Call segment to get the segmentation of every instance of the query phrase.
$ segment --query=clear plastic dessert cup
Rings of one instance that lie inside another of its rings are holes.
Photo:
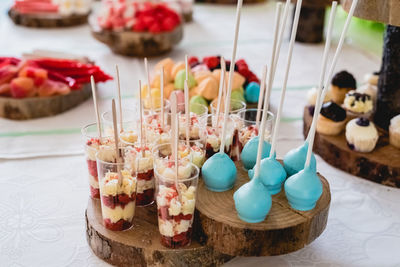
[[[176,183],[176,176],[175,161],[165,161],[163,165],[158,165],[155,170],[156,182],[156,193],[158,216],[158,222],[162,245],[169,248],[181,248],[190,245],[192,234],[192,227],[194,215],[197,189],[199,173],[199,169],[195,164],[185,161],[178,161],[178,180]]]
[[[161,113],[161,107],[160,105],[156,106],[153,105],[153,108],[150,108],[150,102],[149,100],[147,106],[145,103],[143,106],[143,113],[145,116],[148,115]],[[170,112],[170,104],[169,100],[165,99],[164,100],[164,113],[166,113]],[[159,103],[161,102],[159,101],[158,101]],[[154,103],[154,100],[153,101]]]
[[[178,110],[183,108],[183,112],[179,115],[179,136],[181,140],[186,139],[186,130],[189,126],[189,136],[191,140],[195,140],[200,138],[201,131],[205,129],[207,124],[208,108],[204,105],[198,104],[193,102],[190,106],[190,123],[187,123],[187,119],[184,110],[184,104],[178,104]]]
[[[99,151],[96,155],[97,159],[97,166],[99,179],[101,200],[101,207],[104,227],[113,231],[122,231],[130,229],[132,225],[133,218],[135,214],[136,200],[137,196],[136,195],[137,179],[130,171],[124,168],[124,162],[118,163],[103,161],[103,156]]]
[[[154,145],[170,142],[171,137],[170,136],[170,114],[164,112],[164,121],[162,122],[161,116],[160,112],[155,114],[150,114],[145,116],[143,121],[144,129],[143,129],[147,143],[150,143]]]
[[[85,154],[88,171],[88,177],[90,192],[90,196],[95,199],[99,199],[100,195],[98,177],[96,158],[96,154],[100,148],[109,146],[114,144],[114,140],[110,137],[104,137],[100,140],[97,129],[97,123],[93,123],[85,126],[81,129],[81,132],[83,137]]]
[[[206,152],[206,159],[209,158],[220,150],[221,139],[223,128],[223,115],[220,115],[217,124],[217,118],[213,115],[208,115],[207,124]],[[227,155],[231,156],[232,149],[233,145],[235,128],[235,124],[232,118],[228,116],[227,123],[225,135],[225,146],[224,150]]]
[[[124,150],[125,168],[131,172],[131,174],[136,174],[137,180],[137,206],[146,206],[151,205],[154,201],[154,193],[155,183],[153,167],[153,156],[151,152],[152,146],[148,144],[145,144],[141,147],[139,143],[134,143],[136,144],[126,146]]]
[[[229,114],[237,114],[242,111],[246,109],[246,103],[242,101],[235,99],[231,99],[230,106],[230,110]],[[211,111],[212,114],[216,114],[217,112],[218,99],[214,99],[211,103],[210,105]],[[220,111],[220,115],[224,113],[224,107],[223,103],[221,103]]]
[[[232,117],[236,123],[236,127],[238,131],[238,140],[239,152],[241,152],[246,143],[252,138],[258,135],[259,130],[256,125],[256,118],[258,109],[247,109],[240,112],[236,115],[232,115]],[[264,140],[270,142],[273,128],[274,120],[274,114],[268,111],[266,121],[264,137]],[[263,110],[261,110],[260,115],[260,121],[261,119]]]
[[[163,164],[167,161],[173,160],[172,155],[172,144],[170,143],[165,143],[157,145],[152,149],[152,152],[154,160],[154,168],[157,168],[158,165]],[[191,156],[192,156],[190,147],[187,147],[186,142],[180,141],[178,147],[178,158],[179,160],[183,160],[183,159],[189,162],[192,160]]]
[[[117,107],[117,123],[118,131],[119,133],[123,132],[130,133],[128,132],[133,132],[137,133],[138,131],[138,127],[139,123],[138,113],[136,109],[122,109],[123,117],[122,127],[123,131],[121,131],[121,125],[119,117],[119,110]],[[113,128],[113,122],[112,111],[110,110],[103,113],[102,112],[101,119],[103,124],[104,132],[108,135],[112,136],[114,135]]]

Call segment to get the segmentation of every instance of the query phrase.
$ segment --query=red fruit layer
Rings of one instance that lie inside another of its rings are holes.
[[[107,229],[114,231],[121,231],[129,229],[132,225],[132,223],[128,221],[121,219],[115,223],[112,223],[110,219],[106,218],[108,219],[103,219],[104,225]]]
[[[144,192],[142,193],[137,193],[137,200],[136,205],[139,206],[145,206],[151,204],[154,200],[154,193],[155,193],[153,188],[151,189],[144,190]]]
[[[126,194],[119,194],[115,196],[105,196],[103,195],[101,196],[102,204],[112,209],[113,209],[117,206],[119,206],[122,208],[123,208],[128,204],[136,199],[136,193],[134,193],[130,196]]]
[[[90,194],[91,198],[98,199],[100,199],[100,192],[98,188],[93,188],[95,187],[90,186]]]
[[[95,161],[88,159],[87,158],[87,163],[89,174],[94,177],[97,182],[98,180],[97,166],[96,161]]]
[[[190,214],[184,215],[183,213],[177,214],[179,215],[173,216],[169,215],[168,208],[170,207],[166,206],[161,206],[163,207],[159,207],[158,212],[158,216],[163,220],[169,220],[173,219],[174,221],[179,223],[182,220],[191,220],[193,216],[194,215]]]
[[[153,179],[154,175],[154,170],[152,169],[148,170],[147,172],[143,173],[138,173],[137,175],[137,179],[140,180],[144,180],[149,181]]]
[[[181,233],[172,237],[161,235],[161,244],[169,248],[180,248],[189,245],[191,241],[192,228],[189,228],[188,231],[184,232]]]

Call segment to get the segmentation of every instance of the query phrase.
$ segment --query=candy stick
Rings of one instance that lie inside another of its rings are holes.
[[[226,66],[225,61],[223,57],[221,57],[220,62],[221,68],[220,79],[218,95],[217,109],[216,114],[216,124],[215,126],[213,122],[212,125],[218,128],[220,111],[222,99],[223,97],[223,93],[225,86],[225,78]]]
[[[344,26],[342,31],[336,51],[329,70],[328,75],[325,80],[324,87],[322,92],[320,96],[319,103],[316,103],[315,109],[314,112],[314,117],[318,117],[316,119],[317,122],[319,116],[321,107],[324,99],[325,99],[326,94],[329,90],[328,87],[333,75],[334,70],[336,66],[339,55],[342,49],[345,37],[356,7],[358,2],[358,0],[354,0],[351,6]],[[309,144],[305,166],[308,166],[310,162],[312,147],[313,147],[313,140],[311,144],[311,142],[309,142]],[[310,136],[310,141],[311,141],[311,137]]]
[[[119,163],[121,163],[121,160],[119,150],[119,141],[117,125],[116,110],[115,100],[113,98],[112,101],[112,115],[113,119],[114,135],[115,142],[116,158],[117,165],[118,181],[118,185],[121,185],[122,183],[122,177]]]
[[[179,114],[177,114],[177,103],[176,94],[172,92],[171,99],[171,125],[172,131],[171,135],[172,141],[171,143],[172,147],[172,158],[174,159],[175,163],[175,186],[178,193],[179,200],[180,198],[181,200],[178,184],[178,142],[179,136],[178,138],[179,132]]]
[[[285,72],[282,88],[279,108],[278,109],[275,125],[271,147],[270,153],[270,157],[275,155],[275,151],[277,139],[278,131],[279,133],[280,124],[280,120],[282,112],[285,96],[287,84],[288,77],[290,69],[293,50],[295,39],[297,32],[298,24],[301,8],[302,0],[298,0],[296,6],[292,30],[289,44],[289,48],[286,67]]]
[[[147,87],[150,100],[150,108],[152,114],[153,112],[153,104],[151,92],[150,77],[148,66],[148,61],[146,57],[144,59],[145,68],[145,72],[147,80]]]
[[[164,67],[161,67],[160,79],[161,93],[161,129],[164,129]]]
[[[188,57],[189,56],[185,55],[185,73],[186,77],[185,75],[185,80],[188,81],[189,68],[188,65]]]
[[[256,160],[255,171],[254,177],[259,177],[260,164],[263,146],[264,138],[265,134],[266,120],[268,113],[269,93],[271,89],[273,76],[273,71],[270,67],[268,70],[268,82],[266,86],[266,90],[264,98],[264,107],[262,116],[261,121],[261,125],[259,131],[259,135],[258,151]],[[275,15],[274,34],[273,44],[272,51],[270,66],[274,66],[275,55],[274,55],[276,51],[275,48],[276,47],[280,16],[281,16],[281,5],[279,2],[276,7]],[[265,66],[263,76],[267,72],[267,68]],[[259,98],[259,102],[263,101]],[[267,77],[263,77],[264,80]]]
[[[142,103],[142,96],[140,92],[139,97],[139,108],[140,126],[140,148],[142,152],[142,157],[145,157],[144,149],[143,148],[144,142],[143,125],[143,120],[142,111],[143,113],[142,108],[143,110]],[[139,80],[139,88],[141,88],[141,80]]]
[[[229,75],[228,82],[227,94],[226,95],[224,120],[223,124],[221,140],[220,153],[224,152],[225,143],[226,125],[229,114],[228,115],[230,108],[230,102],[232,87],[234,70],[236,54],[238,37],[239,31],[240,21],[240,17],[243,0],[238,0],[237,5],[236,18],[235,29],[233,47],[232,55],[231,59]]]
[[[314,110],[318,110],[318,106],[320,103],[320,98],[323,90],[323,86],[325,79],[326,70],[328,62],[328,55],[330,47],[331,42],[331,38],[336,11],[337,3],[335,0],[332,4],[327,31],[325,46],[323,54],[321,71],[319,79],[316,103],[315,106]],[[315,128],[318,116],[313,116],[313,118],[310,130],[306,139],[306,143],[307,142],[314,138],[312,133]]]
[[[256,119],[256,128],[259,129],[259,122],[261,114],[262,104],[263,103],[265,86],[267,71],[267,66],[266,64],[263,68],[262,77],[260,88],[259,96],[258,101]],[[267,112],[266,110],[265,112]]]
[[[96,120],[98,135],[101,143],[102,136],[102,133],[100,119],[100,115],[98,110],[97,95],[96,88],[96,84],[93,76],[90,77],[91,81],[91,86],[93,98],[95,112],[96,114]]]
[[[120,81],[119,69],[118,65],[115,65],[116,70],[117,86],[118,103],[119,107],[119,112],[120,118],[119,116],[120,122],[120,132],[123,132],[123,122],[122,107],[121,98]]]
[[[189,138],[189,132],[191,125],[189,107],[189,93],[188,84],[188,80],[185,80],[184,83],[184,89],[185,107],[186,125],[186,144],[188,148],[190,147]]]
[[[285,31],[287,19],[288,17],[291,0],[286,0],[282,19],[280,22],[279,34],[277,44],[276,51],[275,49],[274,56],[275,54],[274,64],[273,68],[274,68],[273,78],[272,82],[274,80],[275,72],[279,58],[281,45],[283,40],[283,35]]]

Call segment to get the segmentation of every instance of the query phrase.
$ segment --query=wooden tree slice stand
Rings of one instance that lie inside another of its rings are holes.
[[[317,238],[326,228],[331,196],[328,182],[321,175],[320,178],[323,184],[323,193],[314,210],[302,212],[291,209],[283,191],[274,197],[270,213],[264,222],[255,224],[244,223],[237,216],[232,196],[235,190],[248,181],[247,174],[241,165],[237,164],[238,170],[238,178],[234,188],[226,192],[219,193],[208,191],[200,178],[193,229],[193,236],[191,246],[181,249],[169,249],[161,246],[157,220],[157,212],[155,206],[141,208],[137,208],[133,228],[123,232],[115,232],[105,229],[102,224],[100,201],[96,200],[89,200],[86,216],[86,234],[89,245],[98,257],[112,264],[120,266],[142,266],[146,265],[179,266],[216,266],[230,260],[235,256],[255,256],[278,255],[295,251],[302,248]]]
[[[68,16],[62,16],[58,14],[22,14],[15,10],[11,8],[8,12],[8,14],[11,19],[15,24],[28,27],[43,28],[47,28],[68,27],[75,26],[87,23],[88,17],[89,14],[79,15],[76,14]]]
[[[94,16],[90,16],[89,20],[93,37],[99,41],[105,44],[115,53],[127,56],[146,57],[158,56],[166,53],[172,50],[173,46],[179,43],[183,37],[183,28],[182,23],[172,31],[155,34],[148,32],[118,31],[103,30],[98,24]]]
[[[82,89],[72,91],[66,95],[60,95],[48,97],[34,97],[19,99],[8,97],[0,97],[0,117],[16,120],[24,120],[38,118],[42,117],[53,116],[66,111],[78,105],[88,99],[91,95],[91,88],[89,84],[85,84]]]
[[[248,176],[242,165],[237,164],[238,176],[234,188],[228,191],[219,193],[210,191],[206,188],[203,179],[199,181],[198,196],[196,207],[197,212],[194,218],[197,218],[194,233],[198,233],[201,241],[214,248],[215,250],[225,254],[236,256],[268,256],[286,254],[301,249],[316,239],[325,229],[327,222],[331,197],[329,185],[325,178],[320,176],[323,186],[323,193],[313,210],[305,212],[298,211],[291,208],[287,200],[283,189],[279,194],[272,196],[272,206],[270,212],[267,217],[263,222],[254,224],[244,222],[239,219],[234,205],[233,194],[239,187],[248,181]]]
[[[157,219],[157,211],[155,205],[148,207],[136,208],[133,228],[129,230],[121,232],[110,231],[103,227],[101,214],[100,201],[90,199],[88,205],[86,212],[86,235],[89,246],[98,257],[111,264],[118,266],[216,266],[228,261],[233,257],[216,252],[208,246],[202,245],[193,238],[190,246],[180,249],[168,249],[161,245]]]
[[[388,133],[378,127],[379,135],[379,140],[374,150],[369,153],[361,153],[353,151],[348,147],[344,132],[336,136],[329,136],[316,133],[313,151],[318,154],[326,161],[330,164],[349,173],[381,184],[400,188],[400,150],[389,144],[388,137]],[[303,133],[305,137],[307,136],[312,120],[308,107],[305,106],[303,120]]]

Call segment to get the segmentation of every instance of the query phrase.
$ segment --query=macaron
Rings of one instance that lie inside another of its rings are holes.
[[[231,92],[231,99],[233,99],[245,102],[245,98],[242,92],[238,90],[235,90]]]
[[[243,86],[245,82],[245,78],[240,74],[238,72],[234,72],[233,76],[232,89],[233,90],[238,89]],[[213,72],[213,74],[218,81],[220,80],[221,70],[222,69],[215,69]],[[228,72],[226,73],[225,84],[228,85],[229,74]]]
[[[215,99],[218,95],[218,86],[219,86],[218,82],[214,77],[210,76],[211,77],[205,78],[202,82],[201,81],[197,87],[197,93],[203,97],[207,100],[211,100]]]
[[[175,89],[183,90],[184,88],[184,82],[186,78],[186,72],[184,69],[179,71],[178,72],[175,77],[174,86],[175,84]],[[193,87],[197,84],[193,74],[189,73],[188,76],[188,83],[189,89]]]
[[[175,63],[174,62],[171,58],[166,58],[158,62],[154,68],[155,72],[160,72],[162,67],[164,67],[164,80],[165,82],[169,82],[173,80],[173,76],[172,78],[171,73],[173,67]]]
[[[175,78],[177,74],[180,70],[185,70],[185,63],[182,61],[175,63],[171,71],[172,80],[173,78],[175,81]]]
[[[195,104],[199,104],[203,105],[208,106],[208,104],[206,100],[206,99],[199,95],[196,95],[192,97],[191,98],[189,103],[190,105]]]

